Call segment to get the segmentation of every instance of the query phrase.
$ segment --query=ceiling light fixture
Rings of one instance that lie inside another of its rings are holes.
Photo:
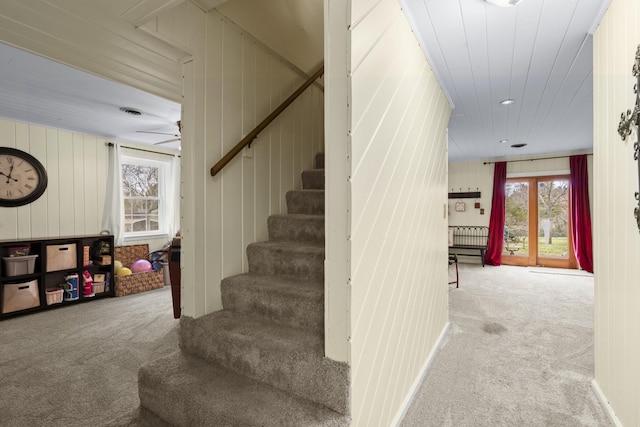
[[[503,105],[509,105],[515,103],[515,100],[513,99],[507,99],[500,101],[500,104]]]
[[[523,0],[485,0],[489,3],[500,7],[504,7],[515,6]]]
[[[504,144],[508,142],[508,139],[501,139],[499,142],[502,144]]]

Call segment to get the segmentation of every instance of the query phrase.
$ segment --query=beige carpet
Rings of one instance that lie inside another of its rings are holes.
[[[610,426],[609,422],[590,387],[594,370],[593,347],[593,277],[589,275],[567,275],[552,271],[507,266],[497,267],[460,264],[460,288],[450,285],[450,328],[445,341],[435,357],[401,425],[405,427],[424,426],[478,427],[515,426]]]
[[[178,320],[173,319],[170,287],[119,298],[108,298],[10,319],[0,322],[0,426],[57,426],[72,427],[103,426],[138,407],[138,368],[145,363],[171,353],[178,348]]]

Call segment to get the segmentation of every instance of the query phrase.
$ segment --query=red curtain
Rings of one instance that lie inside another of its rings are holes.
[[[507,166],[506,162],[497,162],[494,166],[493,195],[489,228],[489,235],[487,251],[485,257],[485,263],[497,266],[501,265],[501,261],[504,242],[505,208],[505,194],[506,174]]]
[[[588,188],[587,155],[570,156],[570,175],[569,198],[569,205],[572,227],[571,231],[572,235],[574,254],[581,268],[586,271],[593,272],[592,234]]]

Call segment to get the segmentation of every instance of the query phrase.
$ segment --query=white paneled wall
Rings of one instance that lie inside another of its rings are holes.
[[[183,229],[183,314],[196,317],[221,309],[220,282],[222,278],[247,271],[246,248],[249,243],[267,239],[267,219],[269,215],[286,211],[286,191],[301,188],[301,171],[312,167],[315,154],[324,150],[323,93],[320,87],[313,85],[254,141],[250,149],[246,149],[213,178],[208,172],[213,165],[306,80],[293,66],[238,27],[215,12],[206,14],[188,1],[181,6],[182,11],[170,11],[171,19],[161,15],[151,28],[167,40],[175,40],[188,45],[193,57],[185,66],[184,124],[182,145]]]
[[[38,159],[47,170],[48,184],[46,191],[39,199],[28,205],[12,208],[0,208],[0,240],[73,236],[100,233],[106,189],[108,159],[108,147],[105,139],[93,136],[5,120],[0,120],[0,139],[3,145],[26,151]],[[148,243],[151,251],[160,249],[170,238],[164,237],[135,241],[127,240],[127,244]]]
[[[33,203],[24,206],[12,208],[0,208],[0,239],[21,239],[68,236],[98,233],[100,229],[106,184],[108,149],[103,139],[91,136],[4,120],[0,120],[0,137],[3,145],[20,149],[33,155],[45,166],[48,176],[48,186],[43,196]]]
[[[488,226],[491,208],[493,185],[493,176],[494,168],[492,164],[488,165],[484,165],[482,161],[475,161],[471,162],[458,162],[449,164],[448,175],[448,192],[458,192],[481,191],[481,199],[448,199],[448,205],[449,225],[467,225]],[[464,212],[455,212],[455,204],[455,202],[462,201],[466,204],[466,208]],[[474,202],[479,202],[484,211],[484,215],[480,215],[480,209],[474,208]]]
[[[368,1],[352,1],[351,42],[351,198],[350,241],[351,245],[351,308],[352,426],[388,426],[397,421],[448,320],[446,227],[447,221],[444,210],[447,200],[446,128],[451,110],[396,0]]]
[[[637,132],[624,142],[617,133],[620,114],[633,106],[635,98],[633,91],[635,80],[631,74],[635,56],[640,42],[640,3],[636,0],[613,0],[594,37],[594,170],[596,177],[594,212],[595,333],[595,383],[620,423],[626,427],[640,426],[640,341],[640,289],[638,279],[640,275],[640,235],[633,214],[635,205],[634,194],[638,189],[638,177],[637,162],[633,160],[633,144],[638,138]]]

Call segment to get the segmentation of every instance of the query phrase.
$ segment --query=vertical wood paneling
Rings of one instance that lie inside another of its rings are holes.
[[[242,43],[242,125],[241,135],[246,135],[257,125],[256,113],[256,43],[249,38],[243,36]],[[254,150],[253,143],[251,148],[245,148],[242,154],[242,217],[243,221],[242,228],[242,242],[241,249],[245,248],[248,244],[256,241],[256,234],[255,181],[255,163],[253,155]],[[248,262],[246,257],[242,255],[242,271],[248,271]]]
[[[47,222],[48,211],[47,210],[49,193],[46,191],[40,198],[29,205],[29,209],[31,216],[31,226],[30,235],[35,238],[44,237],[48,237]],[[46,129],[38,126],[29,126],[29,153],[38,159],[42,163],[45,168],[48,168],[46,141]]]
[[[185,93],[185,109],[187,102],[193,102],[189,111],[185,110],[184,116],[192,119],[191,125],[194,138],[191,142],[190,149],[194,154],[182,158],[182,164],[186,171],[193,169],[204,172],[224,154],[221,142],[223,125],[222,121],[223,71],[222,57],[224,42],[224,27],[222,21],[210,16],[206,18],[207,39],[202,41],[207,49],[202,55],[194,54],[193,71],[189,74],[191,81],[185,73],[185,86],[189,86],[189,91]],[[197,264],[190,265],[194,270],[189,273],[183,268],[184,273],[194,275],[194,284],[198,283],[202,286],[193,285],[195,312],[189,306],[185,307],[185,314],[196,317],[221,308],[219,300],[219,286],[214,279],[222,276],[223,263],[222,212],[220,208],[222,193],[222,178],[209,183],[202,183],[206,199],[206,206],[202,212],[203,218],[194,216],[191,232],[196,234],[191,236],[195,245],[192,250],[203,253],[207,266],[203,275]],[[183,201],[183,211],[191,210],[196,204],[200,194],[194,191],[187,198],[186,194]],[[194,171],[190,183],[201,182],[203,176]],[[206,136],[209,140],[210,148],[199,141]],[[198,38],[202,35],[195,31],[191,38]],[[204,228],[207,232],[205,237],[201,226],[204,221]],[[206,159],[207,165],[201,164],[202,158]],[[203,99],[198,95],[202,92],[206,93]],[[206,278],[212,278],[209,284]],[[203,61],[207,66],[200,65]]]
[[[48,184],[44,195],[30,204],[21,207],[0,209],[0,239],[59,237],[74,235],[99,233],[105,197],[108,154],[104,140],[93,136],[74,133],[22,123],[0,120],[0,137],[6,145],[18,148],[29,153],[41,161],[47,170]]]
[[[83,136],[75,133],[72,136],[72,184],[74,201],[70,208],[73,209],[75,218],[74,225],[74,231],[72,234],[80,235],[85,234],[85,200],[84,187],[85,183],[84,164],[84,145]]]
[[[63,236],[69,236],[74,234],[76,227],[75,228],[74,192],[73,147],[72,134],[68,132],[61,132],[58,139],[59,145],[58,159],[60,167],[59,168],[60,198],[60,207],[62,214],[60,218],[60,234]]]
[[[0,208],[0,239],[13,239],[17,238],[17,209]],[[6,146],[15,148],[15,138],[16,136],[15,123],[10,121],[0,119],[0,135],[3,137],[2,144]]]
[[[450,108],[396,1],[386,0],[372,3],[364,1],[353,1],[352,10],[357,12],[351,27],[352,105],[350,112],[352,149],[351,186],[351,315],[352,425],[388,426],[395,420],[447,322],[446,219],[441,208],[446,202],[446,130]]]
[[[96,137],[89,136],[85,136],[83,146],[84,150],[83,163],[78,167],[82,167],[84,175],[84,187],[83,191],[84,197],[84,214],[85,234],[87,234],[92,230],[97,230],[99,227],[98,219],[101,219],[102,211],[98,210],[97,165],[97,148],[100,140]]]
[[[270,141],[269,132],[263,132],[256,140],[252,147],[254,153],[255,173],[255,215],[256,241],[267,240],[268,236],[266,224],[264,220],[270,213],[270,180],[265,178],[270,176]],[[270,77],[269,56],[267,52],[261,49],[256,49],[256,68],[255,99],[256,121],[260,121],[269,114],[270,98]]]
[[[224,153],[228,152],[240,139],[242,124],[242,91],[243,87],[242,74],[242,35],[236,31],[231,25],[224,23],[223,28],[223,48],[222,65],[223,69],[222,114],[222,140]],[[240,155],[231,161],[222,172],[223,194],[222,204],[223,210],[222,216],[223,226],[223,277],[241,273],[244,255],[242,242],[242,196],[242,167],[242,156]]]
[[[637,338],[640,328],[640,316],[637,309],[640,302],[637,280],[640,269],[636,260],[640,257],[640,240],[633,213],[636,203],[632,194],[638,190],[636,163],[633,159],[633,144],[638,136],[634,134],[624,143],[616,132],[620,113],[632,107],[634,100],[632,89],[635,81],[631,74],[635,53],[640,42],[640,6],[636,0],[613,0],[594,37],[594,172],[597,177],[595,181],[593,210],[594,216],[595,328],[595,380],[618,421],[625,426],[640,425],[640,415],[637,408],[640,401],[640,362],[640,345]]]
[[[268,131],[270,136],[270,159],[271,163],[270,168],[270,213],[275,214],[280,213],[282,204],[280,191],[281,175],[280,177],[281,145],[280,136],[281,130],[282,116],[273,121]],[[270,111],[273,111],[281,102],[283,98],[282,93],[282,77],[279,71],[280,61],[276,58],[271,57],[269,65],[270,79]]]
[[[31,236],[31,213],[29,204],[15,208],[17,211],[17,232],[18,238],[27,238]],[[15,143],[16,148],[30,153],[29,134],[29,125],[22,123],[16,123]]]
[[[53,129],[47,129],[46,142],[47,164],[48,175],[47,202],[47,228],[50,236],[60,236],[60,219],[61,215],[60,208],[60,193],[59,174],[60,172],[58,155],[59,151],[59,146],[58,142],[59,132]],[[98,188],[106,189],[106,183]],[[100,211],[100,217],[102,217],[102,211]]]
[[[190,289],[185,289],[184,315],[196,317],[221,309],[220,279],[247,271],[246,246],[253,242],[267,239],[267,216],[284,211],[286,192],[298,184],[300,177],[294,178],[294,168],[311,168],[311,159],[300,160],[303,148],[294,148],[295,144],[312,145],[314,141],[296,141],[296,128],[316,125],[323,122],[322,102],[308,105],[298,100],[253,141],[251,150],[246,150],[229,163],[217,177],[202,179],[198,171],[205,172],[285,99],[303,80],[294,67],[255,40],[241,29],[215,13],[205,14],[187,5],[190,9],[189,22],[173,26],[175,31],[188,27],[200,14],[205,17],[206,31],[193,31],[188,34],[190,46],[203,45],[193,49],[192,71],[185,72],[185,116],[194,118],[183,135],[182,167],[185,172],[183,187],[195,186],[184,190],[183,211],[186,216],[183,228],[187,253],[195,250],[197,259],[202,259],[201,266],[196,262],[183,263],[183,274]],[[320,149],[324,146],[321,141],[314,146]],[[300,117],[314,117],[305,122]],[[316,86],[310,91],[321,92]]]

